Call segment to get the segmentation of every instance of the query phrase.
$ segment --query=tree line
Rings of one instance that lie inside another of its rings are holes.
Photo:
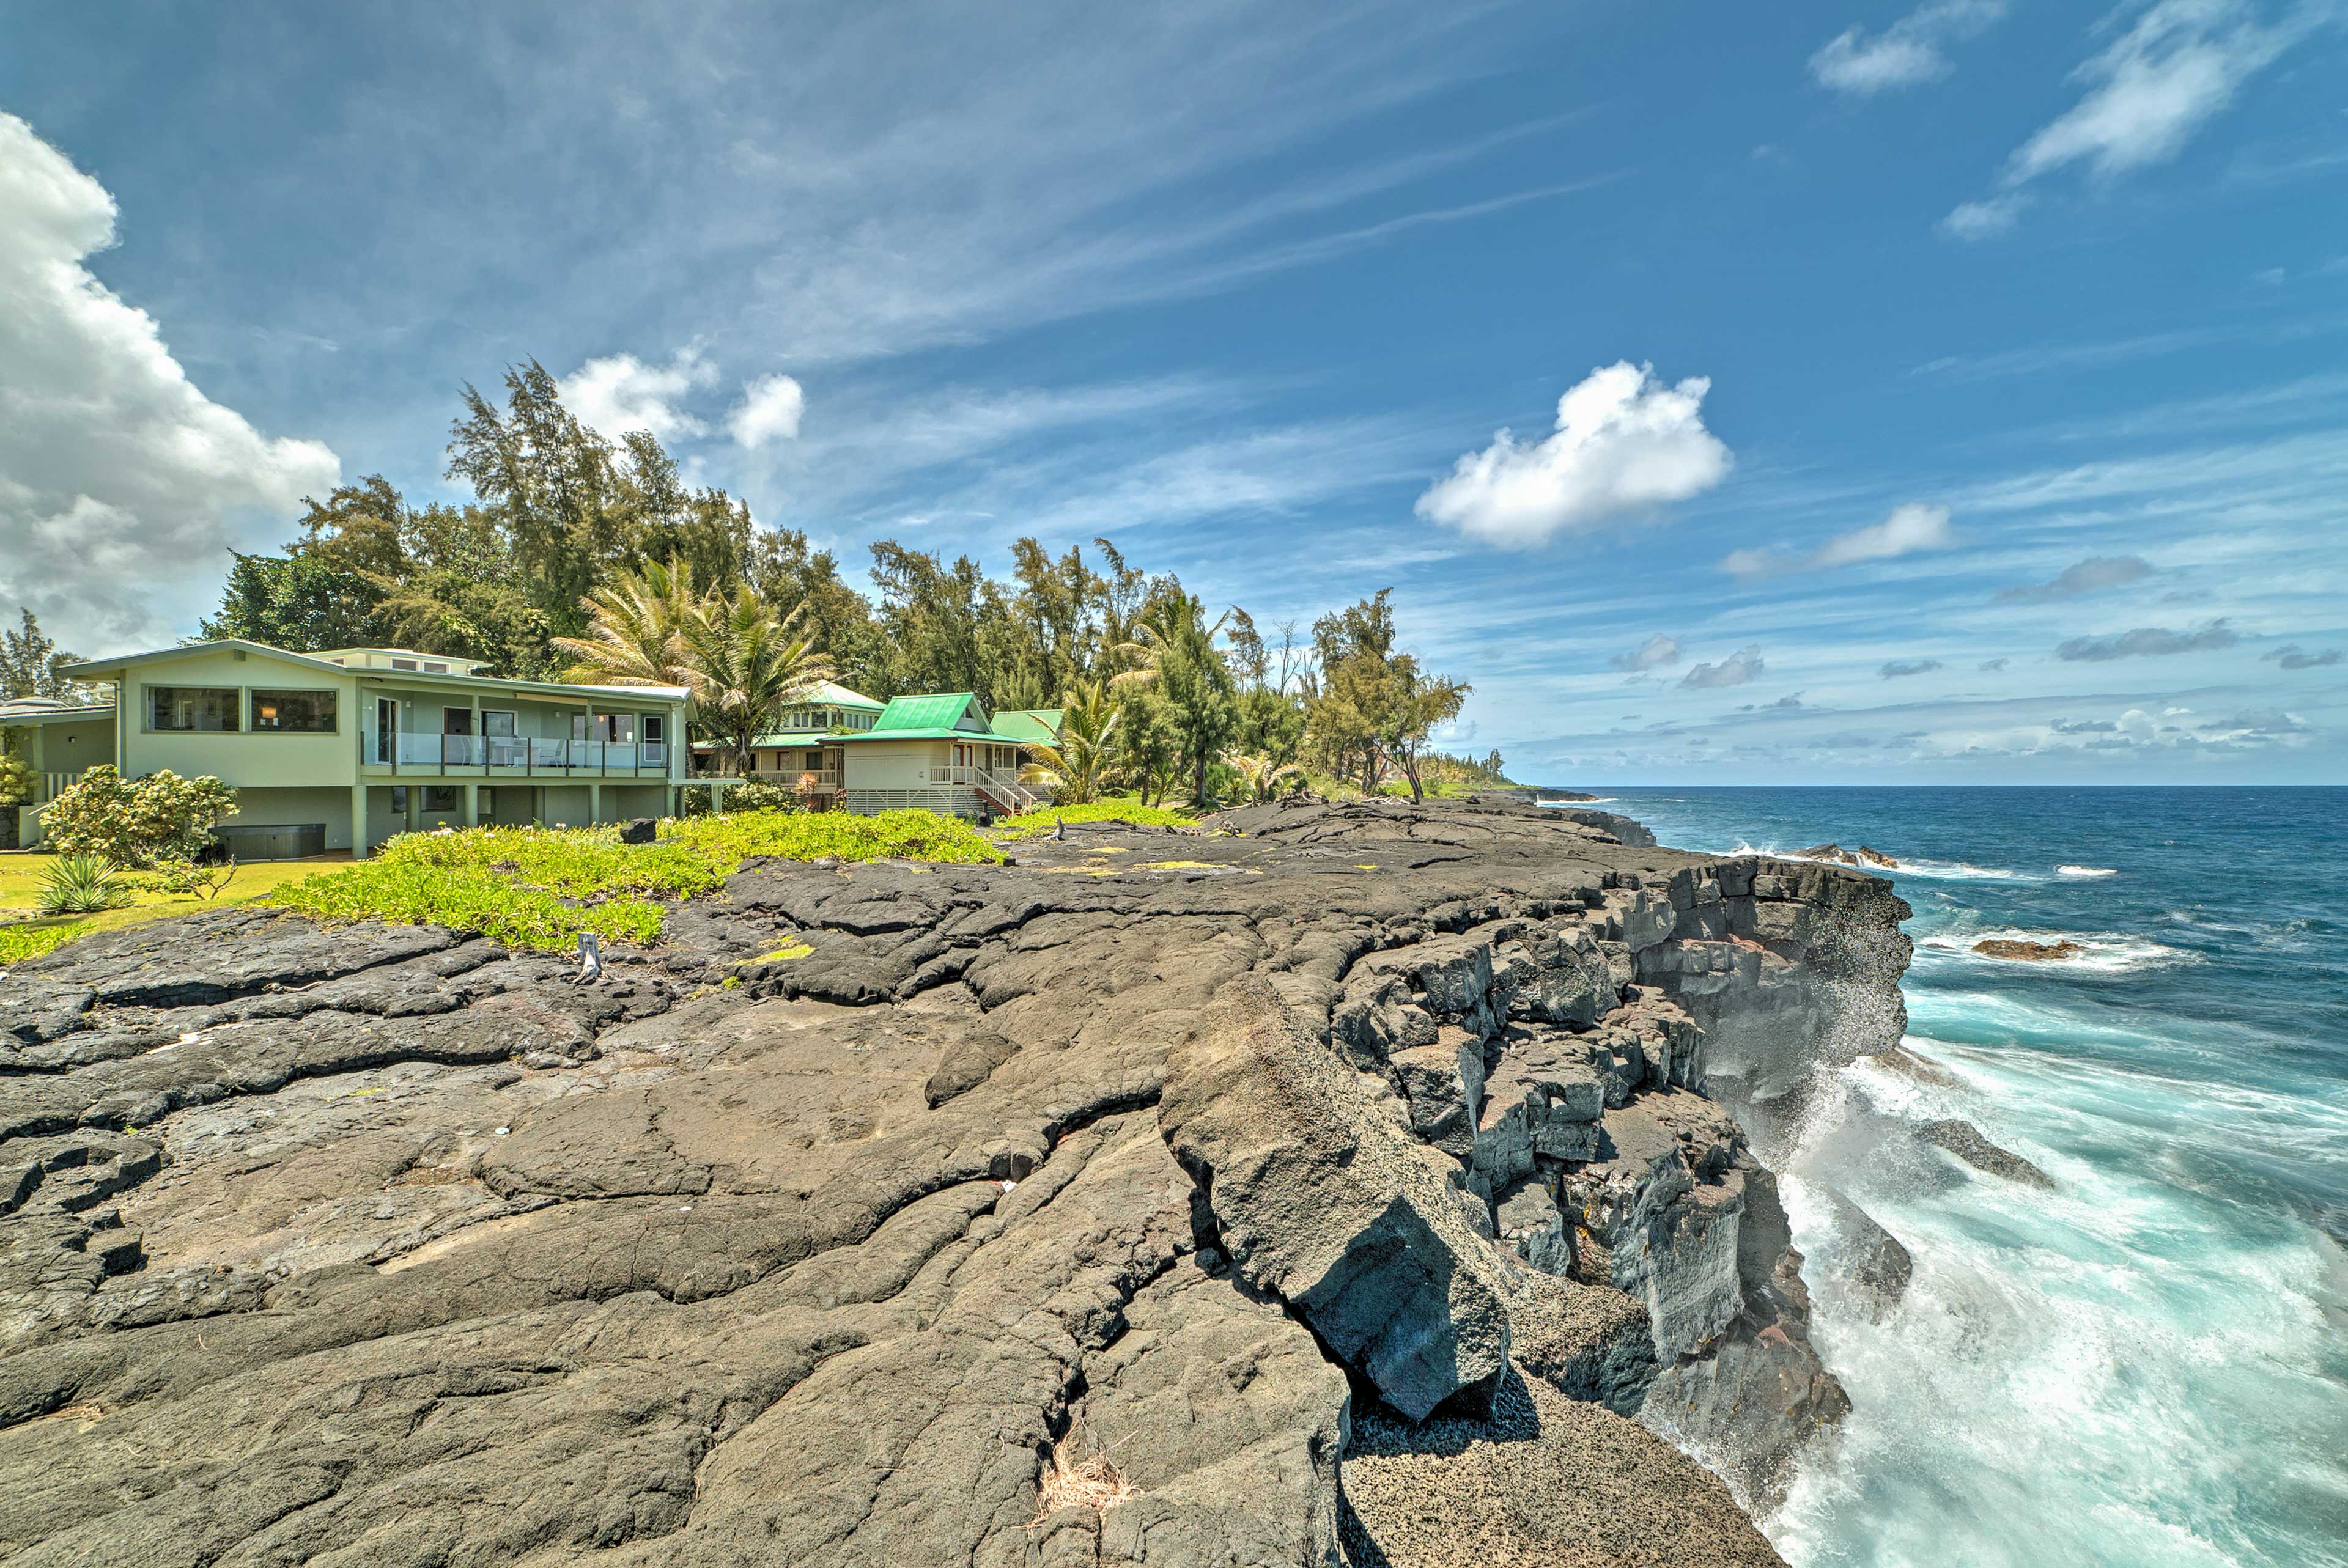
[[[1390,589],[1314,620],[1264,629],[1241,607],[1210,608],[1169,571],[1149,572],[1104,538],[1055,553],[1032,537],[1014,542],[1008,577],[887,539],[870,545],[870,595],[848,582],[837,558],[796,529],[755,526],[746,505],[718,488],[686,485],[675,460],[649,431],[610,442],[563,407],[556,380],[533,359],[506,371],[502,404],[467,384],[448,446],[447,477],[469,487],[472,501],[416,506],[379,474],[306,501],[297,537],[274,555],[234,552],[220,604],[201,630],[302,651],[383,644],[480,661],[512,678],[687,684],[696,691],[702,731],[737,756],[814,678],[830,678],[879,700],[913,692],[974,691],[991,709],[1061,708],[1096,731],[1097,785],[1202,800],[1282,787],[1306,768],[1370,792],[1398,776],[1417,794],[1431,777],[1497,783],[1502,761],[1443,757],[1427,750],[1430,734],[1457,716],[1470,688],[1426,670],[1396,642]],[[0,672],[17,682],[15,651]]]

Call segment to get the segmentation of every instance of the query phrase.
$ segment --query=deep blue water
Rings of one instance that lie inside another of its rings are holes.
[[[1818,1297],[1816,1339],[1853,1398],[1855,1411],[1765,1527],[1795,1565],[2033,1567],[2348,1563],[2348,789],[1814,789],[1622,790],[1607,807],[1639,818],[1665,844],[1711,852],[1864,843],[1897,856],[1918,957],[1905,981],[1911,1048],[1955,1074],[1955,1087],[1922,1084],[1863,1063],[1838,1073],[1787,1163],[1797,1233]],[[1839,1237],[1815,1188],[1831,1181],[1911,1248],[1916,1277],[1904,1304],[1877,1324],[1828,1278]],[[1961,1115],[2053,1175],[2053,1193],[1968,1173],[1904,1134],[1918,1120]],[[2084,943],[2085,958],[2033,966],[1972,956],[1972,941],[1997,935]]]

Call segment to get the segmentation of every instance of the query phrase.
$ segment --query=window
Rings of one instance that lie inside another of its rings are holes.
[[[458,808],[458,791],[457,786],[444,785],[427,785],[423,788],[423,810],[428,813],[455,812]]]
[[[255,689],[250,692],[251,729],[256,732],[318,733],[336,733],[338,712],[337,693],[332,691],[293,689],[284,690]]]
[[[390,667],[395,670],[415,671],[418,669],[417,661],[411,659],[394,658],[390,661]]]
[[[422,666],[424,672],[439,673],[448,673],[449,666],[447,662],[425,661]]]
[[[407,809],[409,787],[402,785],[393,785],[390,790],[390,810],[395,814],[404,815]]]
[[[486,737],[514,738],[518,734],[516,712],[506,711],[483,710],[481,713],[482,732]]]
[[[657,743],[664,741],[664,716],[658,714],[648,714],[641,716],[642,736],[647,743]]]
[[[155,686],[148,688],[149,728],[156,731],[197,732],[238,732],[242,692],[236,688],[216,688]]]

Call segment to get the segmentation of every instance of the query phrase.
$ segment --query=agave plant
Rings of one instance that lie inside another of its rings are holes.
[[[69,855],[59,859],[44,876],[37,897],[36,910],[42,916],[95,913],[118,907],[129,901],[114,863],[98,855]]]
[[[1241,794],[1248,804],[1266,804],[1303,788],[1308,781],[1305,770],[1296,764],[1279,764],[1267,757],[1226,752],[1221,759],[1239,774]]]

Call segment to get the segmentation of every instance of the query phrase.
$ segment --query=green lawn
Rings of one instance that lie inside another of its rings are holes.
[[[617,826],[572,830],[499,828],[403,835],[362,866],[294,883],[274,894],[270,902],[330,920],[379,919],[472,929],[510,946],[561,950],[589,929],[610,940],[651,945],[665,921],[663,901],[716,891],[745,861],[756,857],[866,861],[886,858],[953,864],[1000,863],[1003,853],[965,822],[924,811],[904,810],[863,816],[837,813],[750,812],[664,823],[656,845],[623,845]]]
[[[17,961],[46,950],[73,937],[213,907],[226,907],[250,903],[305,877],[345,872],[352,866],[346,852],[306,860],[239,865],[217,898],[209,902],[194,895],[172,895],[135,885],[130,905],[95,915],[41,917],[34,914],[42,880],[59,857],[44,852],[0,853],[0,964]]]
[[[1143,806],[1137,796],[1115,796],[1083,804],[1048,805],[1020,815],[999,819],[990,831],[998,842],[1012,843],[1050,833],[1060,820],[1073,824],[1111,822],[1156,826],[1195,826],[1196,819],[1188,814],[1160,806]]]

